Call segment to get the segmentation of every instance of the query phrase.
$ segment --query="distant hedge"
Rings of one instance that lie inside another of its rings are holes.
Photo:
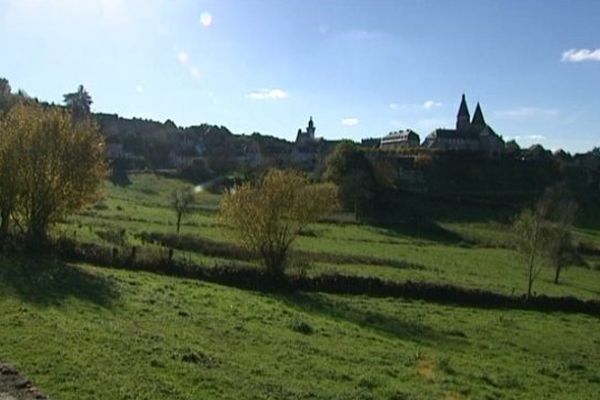
[[[286,292],[297,291],[316,292],[416,299],[471,307],[498,308],[581,313],[600,316],[600,300],[583,300],[573,297],[551,297],[542,295],[526,300],[524,296],[512,296],[479,289],[466,288],[454,285],[412,281],[394,282],[372,277],[353,276],[338,274],[325,274],[315,277],[309,277],[298,275],[276,276],[261,268],[236,266],[222,266],[210,267],[178,261],[173,259],[173,250],[134,247],[124,251],[94,244],[82,244],[67,240],[60,240],[55,247],[55,254],[66,261],[87,262],[102,266],[108,266],[132,270],[139,270],[206,281],[250,290],[272,292]]]

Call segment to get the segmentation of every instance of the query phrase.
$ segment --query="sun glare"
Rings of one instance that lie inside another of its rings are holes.
[[[213,21],[212,15],[211,14],[207,12],[203,12],[200,17],[200,21],[203,26],[207,28],[211,26]]]

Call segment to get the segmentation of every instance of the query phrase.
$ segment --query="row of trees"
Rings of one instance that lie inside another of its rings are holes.
[[[103,139],[96,125],[84,115],[70,113],[68,109],[41,105],[31,101],[27,102],[19,101],[0,117],[0,240],[5,242],[12,231],[23,237],[30,246],[37,246],[47,241],[49,226],[96,198],[98,188],[106,175],[107,168],[104,159]]]

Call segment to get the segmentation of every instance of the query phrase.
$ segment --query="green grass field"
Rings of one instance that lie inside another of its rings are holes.
[[[0,358],[14,363],[55,399],[198,399],[202,398],[253,399],[455,399],[467,398],[594,399],[600,390],[600,343],[598,319],[589,316],[518,311],[481,310],[391,299],[376,299],[318,294],[267,295],[182,279],[86,266],[75,268],[35,260],[3,259],[0,275],[0,332]]]
[[[306,273],[313,275],[333,271],[366,276],[375,276],[397,281],[422,280],[490,290],[508,294],[523,294],[526,290],[526,267],[518,255],[510,247],[510,227],[494,222],[463,223],[445,221],[440,223],[439,231],[412,232],[401,226],[394,229],[355,224],[343,224],[325,223],[312,226],[308,235],[300,236],[295,248],[300,250],[350,256],[367,256],[383,259],[380,265],[311,263]],[[140,232],[175,233],[175,215],[168,205],[171,191],[184,183],[176,180],[157,177],[153,175],[132,176],[132,185],[121,188],[107,183],[105,199],[94,207],[59,227],[60,233],[84,241],[106,242],[97,232],[126,229],[128,245],[141,244],[135,235]],[[600,298],[600,283],[599,260],[587,259],[587,267],[572,267],[563,272],[560,286],[553,284],[553,270],[544,269],[534,288],[537,293],[555,296],[570,295],[585,299]],[[227,241],[215,218],[219,195],[203,192],[198,194],[198,202],[192,213],[184,221],[181,233],[203,237],[218,241]],[[224,264],[231,261],[188,251],[178,255],[206,265]],[[577,237],[600,248],[600,237],[596,231],[578,230]],[[421,265],[419,269],[407,269],[390,266],[385,260],[396,261],[400,260]]]
[[[600,322],[597,317],[575,314],[462,307],[399,299],[300,293],[291,295],[258,293],[190,280],[86,265],[70,266],[54,261],[22,257],[0,258],[0,361],[13,363],[54,399],[541,399],[597,399],[600,387]],[[497,222],[471,222],[439,221],[439,231],[415,233],[401,227],[388,228],[348,223],[317,223],[298,239],[296,249],[345,256],[368,256],[380,259],[380,264],[367,265],[313,262],[306,272],[315,275],[331,271],[397,280],[423,280],[518,294],[525,292],[526,272],[515,252],[509,249],[510,230]],[[104,200],[55,228],[54,234],[111,245],[110,234],[124,229],[126,245],[140,245],[137,232],[175,232],[175,216],[169,205],[170,191],[184,183],[151,175],[136,175],[128,187],[107,186]],[[586,267],[570,267],[564,272],[561,285],[552,284],[552,271],[546,269],[534,289],[538,293],[593,299],[600,298],[600,270],[593,268],[599,260],[589,258]],[[220,196],[201,191],[194,212],[184,220],[183,233],[227,242],[214,217]],[[210,266],[232,262],[189,251],[176,254]],[[579,229],[576,236],[600,248],[600,235],[592,229]],[[421,268],[397,268],[389,260],[416,263]]]

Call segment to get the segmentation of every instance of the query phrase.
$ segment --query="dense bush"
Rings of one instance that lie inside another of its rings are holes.
[[[45,243],[49,226],[96,199],[98,190],[106,174],[103,140],[95,124],[86,118],[74,122],[71,115],[63,109],[25,103],[16,105],[0,120],[0,216],[2,220],[2,231],[0,236],[6,237],[10,220],[15,221],[33,248]]]
[[[290,247],[303,228],[337,209],[337,191],[334,186],[323,184],[311,184],[304,174],[291,170],[273,170],[268,171],[263,178],[255,182],[244,183],[226,194],[220,205],[219,217],[226,232],[243,247],[259,255],[265,266],[272,274],[281,274],[285,267]]]

